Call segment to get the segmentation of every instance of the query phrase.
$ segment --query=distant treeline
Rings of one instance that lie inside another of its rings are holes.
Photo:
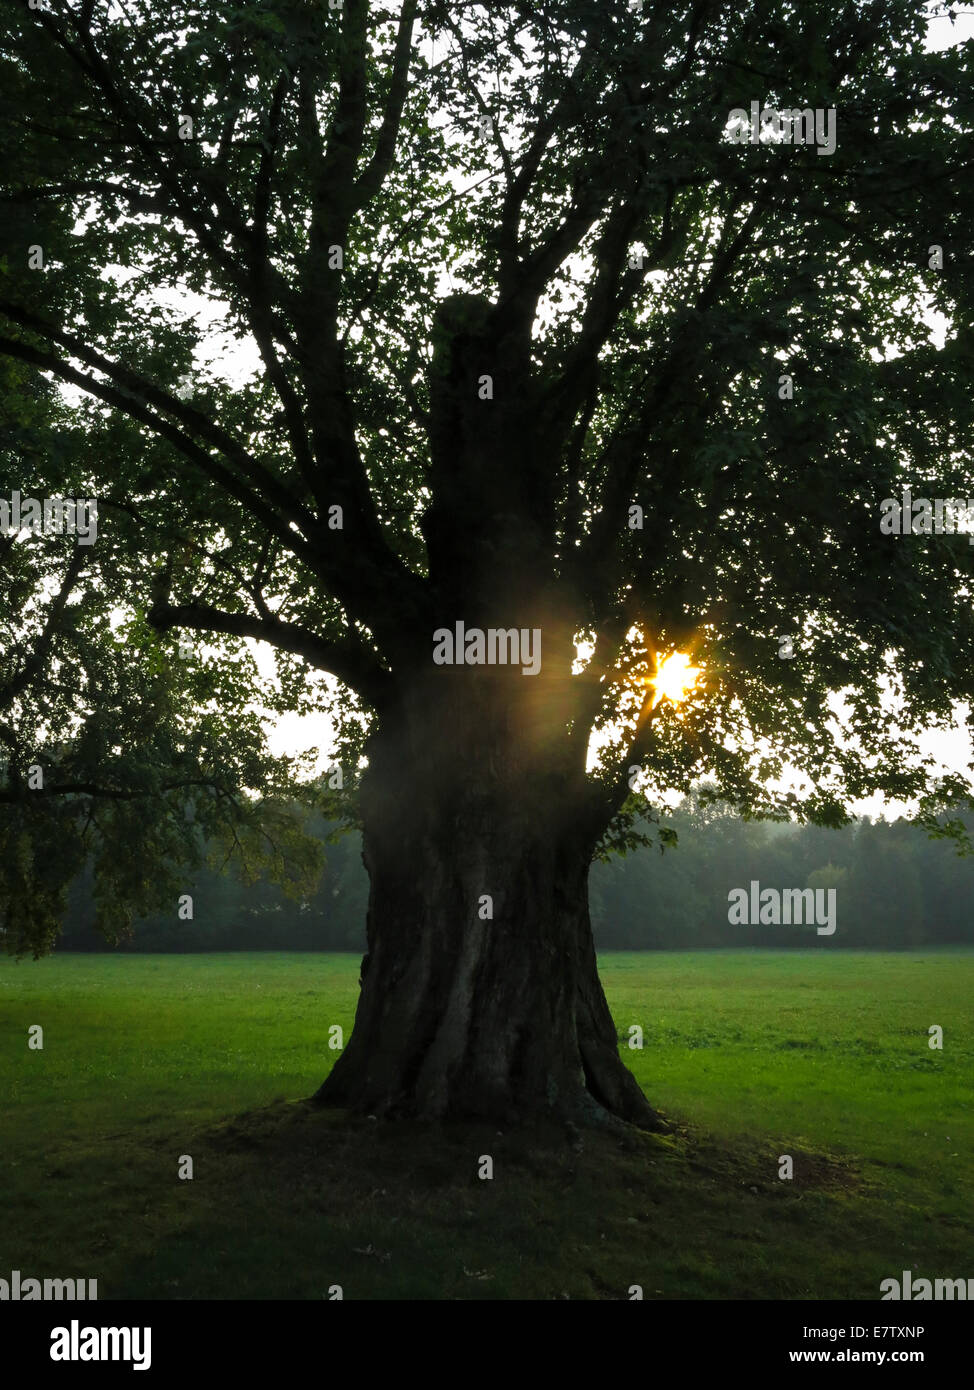
[[[592,868],[590,900],[597,945],[602,949],[725,947],[745,944],[782,947],[790,945],[895,949],[935,944],[974,944],[974,857],[959,857],[952,842],[936,839],[904,821],[861,821],[842,830],[744,821],[713,808],[705,812],[678,811],[667,820],[678,830],[679,846],[664,853],[646,850]],[[833,936],[817,936],[815,926],[740,926],[728,922],[728,893],[735,888],[747,889],[756,880],[762,889],[835,889],[836,929]]]
[[[937,944],[974,944],[974,858],[959,858],[950,842],[935,840],[904,822],[862,821],[841,831],[744,821],[715,807],[702,810],[687,806],[666,818],[679,834],[678,846],[663,853],[649,848],[592,868],[591,905],[597,947],[602,950],[714,947],[739,945],[904,948]],[[350,833],[327,847],[327,866],[314,896],[296,903],[270,883],[245,884],[235,872],[202,871],[184,888],[193,898],[193,920],[179,920],[177,906],[136,923],[134,938],[116,949],[149,952],[245,950],[364,951],[368,881],[361,861],[359,836]],[[836,889],[836,930],[833,936],[818,936],[814,925],[742,926],[728,922],[728,893],[735,888],[748,889],[752,879],[763,889]],[[84,877],[73,886],[60,949],[80,951],[112,949],[93,930],[92,882]],[[321,824],[323,840],[332,827]]]

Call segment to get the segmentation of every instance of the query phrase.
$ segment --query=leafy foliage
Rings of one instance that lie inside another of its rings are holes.
[[[275,645],[280,686],[259,693],[270,708],[339,709],[342,760],[357,766],[371,728],[401,718],[444,613],[503,614],[545,632],[546,707],[532,738],[554,799],[571,796],[592,848],[631,841],[628,767],[645,767],[644,791],[687,790],[704,774],[742,812],[843,825],[852,801],[875,792],[920,802],[929,820],[970,790],[963,777],[941,785],[917,738],[974,705],[973,551],[962,536],[881,536],[878,503],[908,482],[917,496],[966,496],[971,487],[972,243],[969,170],[971,43],[925,51],[926,13],[909,0],[853,4],[627,4],[623,0],[467,5],[270,0],[199,7],[54,1],[8,18],[2,45],[0,352],[16,422],[5,461],[37,491],[70,483],[98,495],[106,525],[58,625],[58,696],[25,695],[13,710],[12,769],[28,748],[70,739],[65,774],[112,767],[131,786],[186,801],[163,768],[209,779],[194,805],[201,822],[236,785],[276,792],[252,706],[260,686],[241,639]],[[728,114],[753,102],[778,108],[836,108],[837,148],[729,141]],[[5,547],[3,580],[36,634],[70,551],[46,543]],[[134,828],[118,804],[102,814],[105,855],[177,861],[193,837],[174,817]],[[8,893],[21,893],[81,803],[67,798],[45,827],[31,815],[7,844]],[[700,695],[679,711],[645,698],[657,653],[680,648],[705,668]],[[36,401],[56,380],[72,388],[42,446],[27,452]],[[205,632],[208,653],[177,669],[164,633]],[[529,684],[516,672],[504,693],[513,709]],[[86,660],[100,670],[96,699],[79,675]],[[113,897],[141,901],[140,870]],[[943,316],[944,342],[931,339],[930,313]],[[475,390],[485,372],[494,384],[489,406]],[[5,660],[21,640],[7,628]]]

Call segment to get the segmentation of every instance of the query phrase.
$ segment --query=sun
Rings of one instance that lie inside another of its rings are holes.
[[[665,697],[675,705],[684,701],[701,673],[702,668],[691,665],[691,657],[685,653],[675,652],[662,661],[658,661],[657,675],[647,683],[653,686],[655,693],[653,702],[654,706]]]

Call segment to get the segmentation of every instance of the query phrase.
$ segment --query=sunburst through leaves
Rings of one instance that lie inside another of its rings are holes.
[[[666,697],[675,705],[683,703],[695,686],[703,668],[691,665],[691,658],[687,653],[675,652],[661,661],[658,656],[657,675],[646,682],[654,688],[653,707]]]

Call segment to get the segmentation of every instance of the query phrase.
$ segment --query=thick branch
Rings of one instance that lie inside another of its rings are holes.
[[[389,88],[382,120],[373,156],[355,184],[354,203],[357,208],[362,208],[377,194],[393,165],[398,135],[408,88],[409,63],[412,51],[412,37],[417,11],[417,0],[405,0],[400,16]]]
[[[276,618],[230,613],[203,604],[172,605],[156,602],[148,613],[149,624],[161,631],[182,628],[216,632],[263,641],[303,658],[311,665],[337,676],[376,708],[380,708],[391,695],[392,678],[369,648],[351,634],[340,642],[331,642],[295,625],[288,624]]]
[[[214,483],[238,501],[276,535],[292,553],[303,559],[313,568],[318,568],[320,557],[301,537],[278,517],[260,497],[187,434],[151,410],[139,400],[78,370],[53,354],[33,347],[18,340],[0,336],[0,351],[55,374],[138,421],[172,444]]]
[[[0,300],[0,313],[24,327],[67,348],[74,357],[104,374],[117,386],[175,417],[231,460],[250,481],[281,508],[283,520],[296,522],[308,532],[313,530],[316,524],[313,516],[286,487],[235,439],[202,411],[157,386],[129,368],[107,358],[77,336],[46,322],[15,304]]]

